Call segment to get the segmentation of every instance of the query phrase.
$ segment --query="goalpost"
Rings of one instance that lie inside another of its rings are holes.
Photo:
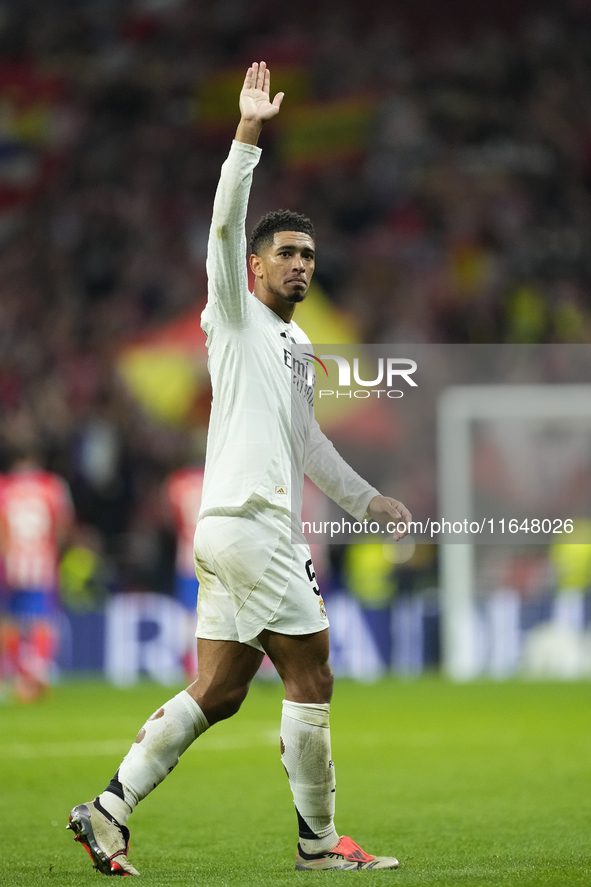
[[[548,385],[506,385],[451,386],[443,392],[438,402],[438,438],[437,442],[438,494],[440,518],[451,521],[472,520],[474,503],[473,462],[473,423],[480,420],[510,420],[514,422],[529,420],[588,420],[591,435],[591,385],[583,384]],[[454,680],[463,681],[475,678],[479,672],[475,577],[475,551],[473,543],[460,544],[441,544],[440,561],[442,648],[442,662],[445,673]]]

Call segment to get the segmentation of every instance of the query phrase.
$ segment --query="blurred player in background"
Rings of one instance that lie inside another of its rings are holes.
[[[195,640],[196,616],[199,582],[195,574],[194,551],[194,536],[201,503],[203,485],[204,471],[201,467],[187,466],[176,470],[165,480],[164,491],[167,505],[172,516],[177,542],[175,574],[175,593],[186,614],[186,631],[184,641],[182,662],[185,675],[188,680],[193,680],[197,673],[197,654]]]
[[[308,218],[286,211],[266,215],[254,229],[250,265],[255,277],[254,293],[248,292],[244,229],[252,175],[261,153],[257,143],[264,122],[278,114],[283,94],[270,101],[270,77],[264,61],[248,69],[240,99],[241,119],[216,192],[208,250],[208,302],[201,319],[207,337],[213,393],[202,504],[195,537],[195,557],[200,584],[198,618],[199,678],[168,702],[147,721],[113,779],[100,796],[71,810],[69,825],[103,874],[139,874],[127,859],[129,835],[126,823],[137,804],[169,774],[189,745],[211,725],[237,712],[267,652],[285,686],[280,742],[282,758],[293,794],[299,829],[296,868],[303,870],[350,870],[398,867],[395,857],[372,857],[346,836],[339,837],[334,825],[335,778],[330,745],[329,712],[334,680],[329,661],[328,622],[309,548],[300,532],[304,474],[358,520],[410,521],[409,511],[397,500],[384,497],[347,465],[318,427],[313,414],[314,379],[292,367],[291,343],[311,344],[292,318],[296,305],[306,297],[315,264],[314,230]],[[292,432],[292,388],[295,419]],[[405,536],[404,527],[393,538]]]
[[[20,447],[11,469],[0,481],[0,539],[7,603],[7,616],[4,628],[4,659],[8,680],[13,682],[15,694],[23,701],[34,701],[49,687],[57,645],[56,618],[59,606],[58,569],[60,554],[72,527],[74,515],[70,493],[65,481],[57,475],[41,469],[34,447]]]

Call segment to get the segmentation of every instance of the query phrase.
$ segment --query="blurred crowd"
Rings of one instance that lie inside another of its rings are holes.
[[[118,356],[129,343],[204,302],[207,231],[214,190],[237,118],[237,95],[246,65],[264,57],[273,71],[273,87],[287,91],[280,119],[263,133],[263,158],[254,185],[249,224],[269,209],[286,206],[312,217],[318,238],[317,279],[336,307],[351,316],[364,342],[591,342],[591,2],[572,0],[559,4],[426,0],[409,3],[308,0],[280,6],[267,0],[7,0],[0,3],[0,471],[9,470],[12,451],[33,444],[45,466],[69,482],[82,544],[105,564],[103,583],[111,587],[172,589],[175,535],[162,503],[162,481],[175,467],[202,459],[208,395],[202,394],[187,422],[175,425],[154,422],[135,401],[118,371]]]

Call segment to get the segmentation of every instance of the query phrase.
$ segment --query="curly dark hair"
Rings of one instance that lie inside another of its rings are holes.
[[[252,231],[250,242],[251,252],[258,255],[260,249],[272,245],[275,232],[288,231],[294,231],[307,234],[315,241],[315,233],[313,225],[308,217],[288,210],[278,210],[270,212],[263,216]]]

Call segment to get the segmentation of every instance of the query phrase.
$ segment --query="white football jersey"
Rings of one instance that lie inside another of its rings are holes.
[[[207,255],[208,301],[200,320],[207,337],[208,366],[212,382],[213,395],[200,517],[212,514],[230,514],[256,496],[296,517],[297,525],[301,514],[304,474],[354,517],[362,520],[371,499],[380,493],[359,476],[340,456],[314,420],[314,372],[302,369],[301,362],[292,368],[291,343],[310,344],[309,339],[294,321],[287,323],[248,291],[245,222],[253,171],[260,158],[260,148],[234,141],[223,167],[215,199]],[[292,417],[292,389],[294,396]]]

